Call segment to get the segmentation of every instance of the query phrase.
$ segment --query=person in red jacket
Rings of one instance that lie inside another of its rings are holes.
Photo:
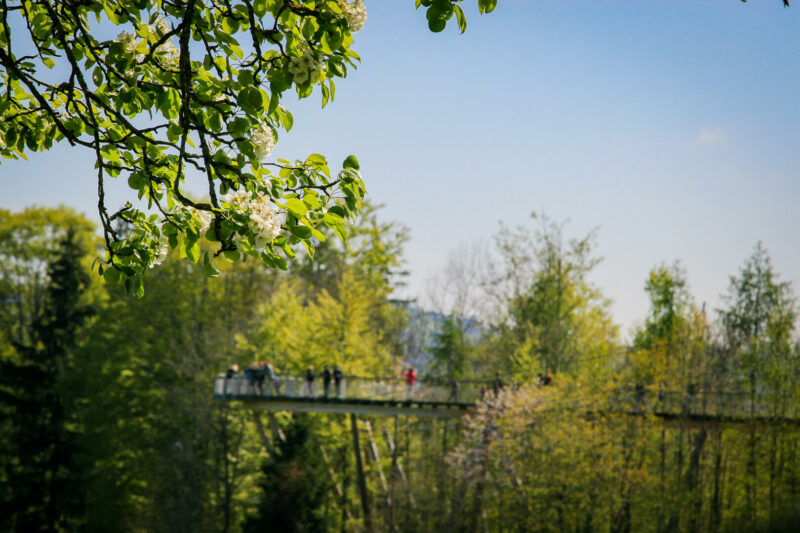
[[[412,398],[413,387],[416,380],[416,373],[413,367],[410,367],[404,374],[406,380],[407,386],[407,397],[410,402]]]

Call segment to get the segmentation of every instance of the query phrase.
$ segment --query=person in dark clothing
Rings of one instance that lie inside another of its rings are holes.
[[[337,399],[340,398],[341,392],[341,384],[343,377],[343,373],[336,364],[334,367],[333,376],[335,387],[335,394]]]
[[[254,390],[255,386],[255,377],[254,368],[252,365],[245,368],[244,372],[247,383],[247,393],[251,395]]]
[[[235,378],[239,368],[237,364],[234,364],[230,367],[229,367],[225,375],[224,390],[223,394],[227,395],[229,391],[233,389],[236,382],[229,381]]]
[[[495,397],[497,397],[502,389],[503,389],[505,385],[503,381],[501,380],[499,372],[496,372],[495,378],[492,384],[492,386]]]
[[[305,379],[307,388],[306,395],[307,397],[312,398],[313,396],[313,383],[315,376],[312,366],[309,366],[306,373]]]
[[[634,412],[638,414],[641,412],[645,396],[645,388],[643,384],[635,384],[635,405]]]
[[[448,400],[449,402],[458,403],[458,397],[460,385],[457,380],[452,380],[450,390],[450,395]]]
[[[324,393],[324,398],[327,400],[329,397],[330,388],[330,384],[332,379],[332,373],[328,365],[325,365],[322,375],[323,379]]]
[[[256,364],[253,372],[256,385],[256,390],[258,395],[264,395],[264,388],[263,388],[265,377],[265,370],[262,365]]]

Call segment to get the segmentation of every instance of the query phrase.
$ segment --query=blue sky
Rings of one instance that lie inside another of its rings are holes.
[[[426,280],[445,266],[448,253],[477,240],[490,240],[502,221],[508,225],[524,224],[533,209],[558,220],[570,219],[566,234],[581,235],[598,226],[598,255],[605,257],[592,278],[613,302],[612,313],[625,330],[647,314],[644,279],[655,264],[680,260],[686,269],[692,294],[712,308],[758,240],[763,240],[781,277],[800,287],[800,6],[783,9],[779,0],[642,2],[550,1],[501,0],[492,15],[478,16],[475,2],[466,0],[469,29],[461,36],[453,25],[439,35],[428,32],[423,11],[414,11],[412,0],[367,0],[368,22],[355,41],[363,66],[337,85],[337,100],[322,111],[318,95],[293,105],[295,128],[281,136],[274,155],[291,159],[315,152],[326,154],[335,165],[352,152],[359,157],[372,201],[385,204],[382,216],[409,226],[412,238],[405,254],[412,274],[408,294],[425,299]],[[0,163],[1,207],[16,209],[32,204],[69,204],[96,216],[91,154],[63,147],[25,162]],[[112,202],[125,191],[121,184],[112,188]]]

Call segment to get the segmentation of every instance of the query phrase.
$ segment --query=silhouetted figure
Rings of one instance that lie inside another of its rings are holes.
[[[492,384],[492,386],[495,397],[497,397],[502,389],[503,389],[505,385],[503,381],[501,380],[499,372],[496,372],[495,378]]]
[[[245,376],[248,386],[247,390],[248,394],[252,394],[255,388],[255,365],[249,365],[244,371]]]
[[[313,382],[315,377],[312,366],[309,366],[306,373],[305,378],[307,389],[306,397],[313,398]]]
[[[340,398],[341,394],[341,384],[343,377],[343,373],[336,364],[334,367],[333,376],[335,387],[335,392],[336,398]]]
[[[324,397],[326,400],[329,398],[330,386],[332,378],[332,373],[328,365],[325,365],[324,369],[322,373],[324,392]]]
[[[264,391],[263,386],[265,378],[265,370],[263,366],[255,362],[253,371],[256,385],[256,390],[258,395],[263,395]]]
[[[234,382],[229,381],[234,379],[240,367],[236,364],[234,364],[226,370],[223,394],[227,395],[229,390],[234,388]]]
[[[450,390],[450,395],[448,401],[450,402],[457,403],[458,401],[459,390],[460,386],[458,380],[452,380]]]
[[[552,382],[552,377],[549,375],[545,375],[543,381],[543,385],[548,386],[546,385],[550,385]]]
[[[635,389],[635,408],[634,413],[638,414],[642,412],[642,406],[645,396],[645,388],[643,384],[636,384]]]

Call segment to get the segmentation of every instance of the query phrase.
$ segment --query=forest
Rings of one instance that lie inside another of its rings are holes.
[[[676,531],[796,531],[800,516],[800,354],[795,293],[773,268],[768,252],[759,242],[731,278],[718,310],[695,302],[680,262],[654,265],[647,279],[639,280],[651,304],[627,342],[612,319],[608,296],[592,283],[600,235],[593,231],[573,237],[571,227],[538,214],[522,227],[500,226],[487,254],[465,252],[452,258],[428,304],[397,298],[407,272],[402,250],[408,236],[403,225],[383,220],[379,208],[366,204],[344,244],[334,239],[315,242],[315,260],[297,254],[285,271],[266,269],[254,261],[224,263],[215,277],[206,275],[203,264],[180,261],[174,249],[159,268],[146,272],[147,290],[142,298],[126,295],[122,286],[107,284],[91,269],[103,246],[96,225],[72,209],[33,207],[17,212],[0,210],[0,512],[1,531],[297,531],[579,531],[583,532]],[[308,366],[339,365],[346,376],[399,377],[407,366],[417,367],[420,379],[491,380],[497,373],[508,385],[457,419],[254,411],[212,397],[213,378],[235,364],[242,367],[268,359],[282,375],[301,375]],[[668,419],[655,415],[659,401],[737,415],[696,420],[684,408]],[[547,387],[535,378],[550,375]]]

